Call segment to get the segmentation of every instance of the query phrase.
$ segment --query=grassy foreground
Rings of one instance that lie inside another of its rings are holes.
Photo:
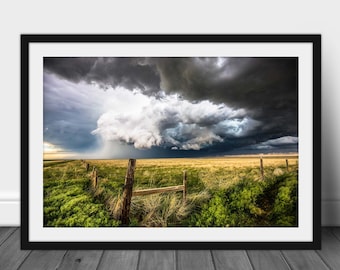
[[[297,156],[267,156],[263,158],[264,170],[264,180],[262,180],[259,167],[260,163],[258,156],[238,157],[169,159],[141,159],[136,162],[134,190],[141,189],[163,187],[182,184],[183,170],[187,171],[188,179],[188,192],[186,204],[182,202],[182,192],[177,192],[133,197],[131,206],[130,219],[130,226],[216,226],[220,227],[231,226],[297,226],[297,211],[298,161]],[[121,196],[127,164],[127,160],[88,160],[91,169],[87,173],[79,160],[65,162],[44,162],[44,226],[83,226],[87,227],[110,226],[119,226],[118,218],[121,202]],[[93,165],[97,168],[99,177],[97,189],[91,189],[89,178]],[[290,168],[286,169],[286,158]]]

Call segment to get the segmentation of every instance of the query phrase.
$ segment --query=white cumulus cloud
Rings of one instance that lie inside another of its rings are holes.
[[[123,103],[119,106],[113,106],[113,108],[100,116],[97,122],[97,128],[91,133],[99,136],[105,141],[119,141],[124,143],[131,144],[138,149],[149,149],[154,146],[160,146],[175,150],[179,149],[186,150],[198,150],[218,142],[222,142],[227,135],[234,136],[242,136],[257,127],[258,122],[248,117],[244,109],[233,109],[221,104],[218,105],[206,100],[194,103],[186,100],[181,99],[178,95],[169,95],[158,98],[152,97],[148,97],[138,92],[131,92],[127,90],[126,94],[129,101],[128,103]],[[122,96],[122,88],[117,93]]]

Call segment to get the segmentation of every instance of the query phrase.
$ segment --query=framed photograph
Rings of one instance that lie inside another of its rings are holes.
[[[21,35],[21,228],[23,249],[320,249],[321,161],[321,35]]]

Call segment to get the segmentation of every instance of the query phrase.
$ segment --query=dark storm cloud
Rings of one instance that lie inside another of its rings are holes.
[[[192,100],[201,100],[208,99],[218,103],[225,102],[228,106],[241,107],[247,109],[252,112],[252,116],[269,124],[265,129],[276,129],[277,125],[273,123],[273,119],[280,125],[286,127],[288,132],[296,135],[297,89],[297,58],[237,58],[232,58],[44,58],[44,65],[46,70],[55,73],[64,78],[75,82],[84,81],[91,83],[96,83],[103,87],[110,86],[114,87],[121,86],[131,90],[137,88],[148,94],[157,94],[161,89],[167,93],[177,93]]]
[[[291,135],[297,135],[297,58],[227,58],[223,60],[218,58],[161,58],[151,60],[157,65],[161,78],[161,84],[164,90],[169,93],[177,92],[187,98],[194,100],[210,99],[215,102],[223,102],[229,106],[244,108],[248,110],[255,119],[260,120],[264,123],[263,132],[273,132],[280,134],[282,127]]]
[[[54,58],[44,57],[44,68],[48,71],[68,80],[76,82],[84,81],[88,83],[95,83],[104,88],[110,86],[114,88],[120,86],[130,89],[139,89],[148,92],[154,92],[159,90],[160,79],[157,73],[156,67],[154,65],[146,64],[144,58],[95,58],[91,57],[85,58]]]
[[[56,58],[44,57],[44,70],[46,70],[56,74],[66,79],[74,82],[78,82],[85,79],[90,72],[96,61],[96,58],[64,58],[60,57]]]
[[[222,124],[216,125],[222,119],[217,119],[220,115],[211,115],[201,118],[199,113],[191,114],[185,114],[186,119],[182,119],[187,125],[194,124],[202,128],[206,128],[207,134],[214,128],[214,133],[207,137],[215,135],[223,139],[223,144],[219,139],[211,146],[212,150],[215,145],[226,150],[245,145],[260,145],[266,141],[287,136],[297,136],[297,58],[259,58],[245,57],[219,58],[215,57],[203,58],[165,58],[44,58],[44,68],[46,72],[55,74],[59,77],[75,83],[84,82],[91,84],[96,84],[103,88],[111,87],[115,88],[120,86],[130,90],[138,89],[144,94],[161,99],[166,94],[177,94],[184,100],[189,100],[194,104],[208,99],[216,104],[224,104],[236,110],[243,110],[242,115],[237,115],[234,120],[230,115],[224,127]],[[157,125],[161,139],[156,136],[155,142],[164,141],[164,135],[170,132],[162,132],[167,129],[171,130],[173,123],[161,120]],[[170,135],[180,142],[186,134],[185,129],[178,129],[179,133]],[[134,143],[141,139],[137,133]],[[139,121],[141,128],[143,123],[141,118]],[[173,149],[181,148],[176,144]],[[241,133],[236,129],[242,127]],[[108,137],[116,137],[109,133]],[[230,134],[224,131],[230,129]],[[156,133],[152,129],[152,134]],[[171,131],[176,132],[176,128]]]
[[[44,140],[60,146],[71,151],[81,151],[95,147],[96,143],[93,137],[90,132],[95,128],[95,125],[90,125],[85,122],[81,122],[76,117],[69,121],[61,120],[57,118],[53,117],[53,113],[46,111],[47,118],[45,118],[44,125],[46,127],[44,131]],[[66,114],[60,114],[59,117],[67,118],[70,114],[64,113]],[[71,114],[73,116],[76,114]]]
[[[97,145],[96,139],[91,135],[91,131],[96,127],[96,119],[100,114],[96,115],[91,109],[95,103],[89,94],[87,97],[84,93],[87,89],[80,90],[75,88],[73,84],[65,81],[58,81],[51,75],[45,74],[44,77],[44,132],[44,141],[51,143],[69,151],[81,151],[93,148]]]

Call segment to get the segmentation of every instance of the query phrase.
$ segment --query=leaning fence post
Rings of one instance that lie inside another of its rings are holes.
[[[125,178],[125,183],[123,191],[122,202],[122,206],[120,220],[122,225],[127,226],[129,223],[129,216],[131,200],[132,195],[132,191],[134,180],[134,172],[136,164],[136,160],[134,159],[129,159],[128,167],[127,170]]]
[[[288,159],[285,160],[286,164],[286,170],[289,171],[289,168]]]
[[[264,173],[263,164],[263,160],[261,156],[260,161],[260,171],[262,180],[264,180]]]
[[[186,201],[187,189],[187,172],[185,171],[183,171],[183,203],[187,202]]]

